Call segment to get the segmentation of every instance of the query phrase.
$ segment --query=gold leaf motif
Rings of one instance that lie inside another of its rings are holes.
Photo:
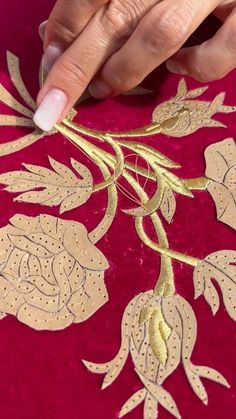
[[[87,319],[101,307],[108,299],[107,293],[103,279],[108,263],[103,255],[89,240],[87,230],[82,224],[63,220],[50,216],[44,215],[34,218],[18,215],[10,220],[11,224],[0,230],[0,311],[15,315],[20,321],[37,330],[57,330],[62,329],[73,323],[81,322]]]
[[[20,96],[21,96],[30,109],[35,110],[36,108],[36,103],[30,95],[26,87],[25,86],[21,76],[19,58],[17,57],[9,51],[7,51],[7,63],[10,76],[13,83]]]
[[[215,315],[217,312],[219,308],[220,302],[218,294],[216,290],[216,289],[212,283],[213,282],[209,279],[206,279],[205,283],[204,296],[207,302],[211,308],[212,310],[213,315]]]
[[[208,396],[206,392],[205,388],[200,378],[206,378],[211,380],[228,388],[230,387],[227,381],[217,370],[204,366],[196,366],[189,362],[187,362],[184,366],[186,374],[190,384],[192,387],[195,393],[206,406],[208,403]]]
[[[179,295],[176,295],[176,309],[181,319],[182,327],[182,334],[181,332],[182,340],[182,356],[184,360],[190,359],[196,341],[197,333],[197,324],[195,315],[191,306],[186,300]]]
[[[210,181],[207,188],[215,203],[217,212],[217,219],[230,226],[234,229],[236,229],[236,155],[236,147],[234,139],[229,138],[208,147],[205,152],[206,166],[206,175]]]
[[[130,412],[135,408],[141,403],[144,401],[147,392],[146,389],[143,389],[139,390],[129,398],[122,408],[119,414],[119,418],[121,418],[123,417]]]
[[[12,141],[0,144],[0,157],[7,156],[5,155],[10,155],[23,149],[33,144],[43,137],[42,133],[38,130],[35,130],[35,131],[19,139]]]
[[[164,193],[160,207],[161,212],[163,216],[168,223],[172,223],[171,222],[174,216],[176,209],[176,200],[173,192],[171,188],[170,187],[166,187]]]
[[[219,298],[216,290],[211,281],[213,279],[217,282],[221,290],[225,307],[230,317],[236,321],[236,251],[230,250],[225,250],[214,253],[208,256],[202,261],[199,263],[194,272],[195,299],[202,295],[203,293],[214,314],[218,311],[219,305]]]
[[[190,367],[186,367],[185,370],[188,380],[192,388],[195,393],[204,404],[207,405],[208,403],[208,396],[205,388],[203,384],[198,375],[194,373]]]
[[[140,378],[144,384],[146,388],[152,395],[156,400],[158,402],[169,412],[178,419],[181,419],[181,416],[174,400],[168,391],[166,391],[163,387],[154,385],[154,384],[149,381],[144,377],[140,374],[138,374]]]
[[[73,209],[81,205],[87,201],[92,193],[92,178],[91,174],[87,168],[73,159],[71,159],[71,164],[72,166],[82,179],[80,179],[66,166],[49,157],[50,164],[53,170],[38,166],[28,164],[24,164],[26,171],[18,171],[5,173],[0,176],[0,183],[8,185],[5,190],[12,193],[25,192],[17,197],[16,201],[42,204],[40,205],[55,206],[60,205],[60,214]]]
[[[144,419],[157,419],[158,415],[158,404],[154,397],[149,393],[147,393],[145,398],[144,407]]]
[[[138,296],[132,300],[128,305],[125,310],[122,321],[122,340],[120,349],[118,353],[115,358],[111,361],[107,363],[103,364],[99,364],[83,360],[82,361],[88,370],[94,373],[106,373],[105,377],[103,382],[102,389],[105,389],[113,383],[120,373],[127,359],[129,352],[129,345],[130,331],[132,319],[133,310],[136,302],[140,298]]]

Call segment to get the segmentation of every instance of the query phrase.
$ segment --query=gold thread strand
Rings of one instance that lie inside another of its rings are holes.
[[[99,191],[106,188],[112,184],[122,175],[124,168],[124,157],[122,152],[119,146],[109,136],[105,136],[100,138],[105,141],[111,145],[116,155],[116,164],[114,168],[114,174],[105,179],[105,181],[98,184],[94,186],[94,191]],[[97,162],[102,161],[99,157],[101,153],[97,154],[100,149],[70,130],[64,125],[60,124],[61,125],[56,125],[56,129],[64,135],[65,137],[70,139],[79,146],[86,149],[87,152],[93,160]],[[107,152],[103,151],[104,155]]]

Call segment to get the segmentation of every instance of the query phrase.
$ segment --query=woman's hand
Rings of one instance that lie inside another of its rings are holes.
[[[41,26],[41,33],[44,37],[44,67],[49,73],[44,85],[38,95],[38,107],[34,120],[37,125],[44,130],[51,130],[55,124],[63,118],[88,86],[91,94],[98,99],[130,90],[136,86],[153,70],[166,60],[168,69],[175,73],[188,75],[205,82],[222,78],[236,67],[236,0],[94,0],[58,0],[50,16],[47,24]],[[186,41],[207,16],[214,12],[223,21],[222,26],[212,39],[192,48],[181,48]]]

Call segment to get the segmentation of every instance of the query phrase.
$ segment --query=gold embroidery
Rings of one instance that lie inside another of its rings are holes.
[[[168,223],[172,223],[171,222],[174,216],[176,209],[176,201],[175,196],[171,188],[170,187],[166,187],[164,192],[160,206],[160,209],[163,216]]]
[[[92,193],[93,188],[92,185],[93,182],[91,174],[87,168],[73,159],[71,159],[71,165],[77,173],[83,179],[78,179],[74,172],[64,165],[49,157],[50,164],[53,170],[47,169],[43,167],[27,164],[23,165],[27,171],[20,171],[5,173],[0,176],[0,183],[7,185],[6,191],[15,193],[18,192],[26,192],[16,197],[16,201],[42,204],[40,205],[55,206],[60,205],[60,212],[61,214],[77,207],[85,203],[89,198]],[[33,191],[40,188],[40,191]]]
[[[108,263],[104,256],[89,240],[87,230],[82,224],[70,221],[66,221],[47,215],[41,215],[35,218],[28,217],[21,215],[16,215],[10,220],[11,224],[0,230],[1,249],[0,258],[0,311],[17,316],[20,321],[38,330],[56,330],[64,328],[73,323],[78,323],[87,319],[103,305],[108,299],[107,293],[104,283],[104,272],[108,267]]]
[[[188,92],[185,80],[182,79],[178,88],[177,95],[171,100],[163,103],[156,108],[153,113],[153,121],[157,122],[163,126],[164,125],[163,131],[170,136],[177,137],[188,135],[203,127],[225,127],[222,123],[213,119],[214,114],[221,112],[228,113],[235,112],[236,107],[226,106],[223,105],[225,94],[221,92],[211,103],[204,101],[192,100],[202,95],[207,89],[207,87],[193,90]],[[165,122],[170,120],[172,118],[176,118],[174,125]]]
[[[108,299],[103,277],[108,265],[106,259],[94,245],[106,234],[114,219],[117,209],[118,189],[139,206],[123,212],[134,217],[136,231],[143,243],[161,255],[161,270],[154,289],[141,294],[133,299],[127,306],[122,320],[121,347],[116,357],[111,361],[101,365],[83,361],[87,368],[92,372],[105,374],[103,389],[110,385],[118,376],[130,352],[137,373],[144,386],[125,403],[120,413],[121,418],[144,401],[144,419],[156,419],[159,404],[179,419],[180,413],[173,398],[163,387],[164,380],[182,363],[188,379],[194,391],[203,402],[207,404],[207,394],[200,378],[208,378],[225,386],[229,386],[223,376],[213,369],[192,365],[191,358],[197,336],[197,327],[195,315],[189,303],[176,293],[172,261],[177,260],[193,266],[196,297],[203,294],[215,314],[219,305],[219,298],[212,282],[212,274],[221,287],[225,305],[230,316],[235,319],[235,301],[232,291],[235,280],[235,251],[225,251],[210,255],[202,261],[195,257],[183,254],[170,248],[164,226],[159,215],[160,211],[168,223],[172,222],[176,209],[175,193],[192,198],[194,190],[210,190],[213,182],[219,183],[212,171],[212,163],[205,178],[181,179],[170,171],[181,167],[154,148],[133,140],[139,137],[151,136],[160,133],[175,137],[180,137],[191,134],[201,128],[224,126],[213,118],[214,114],[236,112],[236,107],[223,105],[225,94],[221,93],[211,102],[195,100],[206,91],[206,87],[189,91],[183,78],[179,84],[176,96],[155,107],[150,125],[125,132],[103,132],[87,128],[74,122],[77,112],[73,109],[62,123],[57,125],[51,133],[59,132],[86,154],[101,172],[102,180],[98,185],[92,185],[91,173],[79,163],[72,159],[71,165],[83,179],[79,179],[70,169],[52,159],[50,161],[53,170],[25,164],[26,171],[1,174],[0,179],[6,185],[9,192],[25,192],[16,199],[26,202],[38,202],[42,204],[61,206],[61,212],[77,207],[88,200],[91,194],[107,189],[108,201],[105,213],[99,224],[89,234],[82,224],[47,216],[34,217],[14,216],[9,225],[0,230],[1,243],[0,264],[0,311],[16,315],[19,320],[37,329],[61,329],[74,322],[84,321],[100,308]],[[27,106],[21,104],[0,84],[0,100],[22,115],[18,117],[4,115],[0,117],[0,125],[14,125],[33,127],[32,118],[36,105],[27,90],[20,75],[19,60],[8,52],[8,68],[14,85]],[[47,135],[37,130],[17,140],[0,145],[0,157],[23,149]],[[139,175],[150,181],[155,182],[154,192],[151,198],[134,175]],[[150,219],[157,239],[151,239],[145,229],[145,219]],[[135,165],[124,152],[124,148],[131,151],[136,158]],[[111,153],[101,147],[105,142],[111,147]],[[122,177],[132,191],[126,189],[120,182]],[[43,180],[44,173],[52,180],[46,184]],[[142,160],[148,169],[138,165],[138,159]],[[225,160],[232,161],[230,148]],[[224,178],[226,174],[220,162],[220,169]],[[231,170],[229,182],[233,179],[234,169]],[[136,94],[145,93],[138,88]],[[44,188],[39,193],[33,189]],[[50,195],[45,201],[45,193]]]
[[[217,219],[230,226],[234,229],[236,229],[236,191],[235,187],[236,179],[236,145],[234,140],[230,138],[210,146],[205,150],[206,166],[206,175],[209,180],[209,183],[207,189],[211,195],[216,205],[217,215]]]

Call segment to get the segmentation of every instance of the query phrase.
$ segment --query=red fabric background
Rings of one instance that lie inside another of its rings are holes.
[[[119,211],[112,227],[108,234],[98,245],[109,260],[110,268],[105,278],[111,300],[85,323],[71,326],[61,332],[37,332],[22,324],[13,317],[9,316],[0,322],[0,419],[65,419],[84,418],[111,419],[116,417],[121,406],[136,389],[141,388],[141,384],[135,373],[130,358],[116,382],[105,391],[101,391],[102,376],[89,373],[81,363],[81,358],[97,362],[112,359],[120,346],[120,327],[122,314],[128,302],[138,293],[154,287],[159,262],[155,253],[142,245],[135,233],[132,218]],[[192,304],[198,320],[198,338],[192,359],[195,364],[212,366],[223,373],[233,387],[229,390],[205,380],[206,387],[209,394],[209,406],[205,407],[192,392],[181,366],[166,382],[165,387],[170,391],[177,403],[183,418],[199,418],[218,419],[235,417],[236,400],[235,355],[235,325],[222,307],[214,318],[203,299],[193,301],[192,268],[176,262],[175,267],[177,290]],[[37,32],[38,23],[46,19],[54,1],[9,0],[1,5],[0,30],[0,81],[13,92],[7,70],[5,53],[7,49],[20,57],[23,77],[32,95],[36,96],[38,85],[38,70],[42,48]],[[207,192],[196,192],[194,200],[183,197],[177,197],[177,212],[173,223],[167,227],[168,235],[172,248],[197,257],[203,257],[214,251],[222,249],[235,249],[235,231],[216,221],[215,207]],[[168,74],[161,68],[147,80],[146,85],[155,89],[155,96],[120,98],[82,106],[79,113],[79,121],[88,126],[105,130],[126,129],[140,126],[150,121],[151,112],[156,105],[174,94],[180,78]],[[171,158],[183,165],[180,174],[184,177],[203,176],[205,168],[203,153],[207,145],[234,135],[236,131],[236,115],[223,115],[218,118],[227,124],[228,129],[203,129],[190,137],[176,139],[159,136],[148,141]],[[21,162],[48,165],[47,154],[68,165],[70,156],[87,164],[95,171],[77,149],[59,134],[42,140],[24,151],[0,159],[0,172],[20,169]],[[58,208],[51,209],[35,205],[13,202],[13,195],[0,190],[0,228],[8,223],[9,218],[15,214],[37,215],[41,213],[59,215]],[[90,230],[102,216],[106,198],[105,194],[94,195],[84,207],[64,214],[62,218],[82,221]],[[234,72],[222,81],[211,84],[205,97],[211,99],[222,90],[227,92],[226,104],[236,105],[235,89],[236,73]],[[0,138],[2,142],[15,138],[27,130],[19,128],[0,128]],[[142,408],[138,407],[129,415],[130,419],[142,419]],[[129,204],[126,198],[120,197],[119,208],[126,208]],[[160,418],[167,419],[173,417],[160,407]],[[200,84],[187,79],[189,87],[195,87]],[[0,104],[0,111],[5,111],[5,107]]]

